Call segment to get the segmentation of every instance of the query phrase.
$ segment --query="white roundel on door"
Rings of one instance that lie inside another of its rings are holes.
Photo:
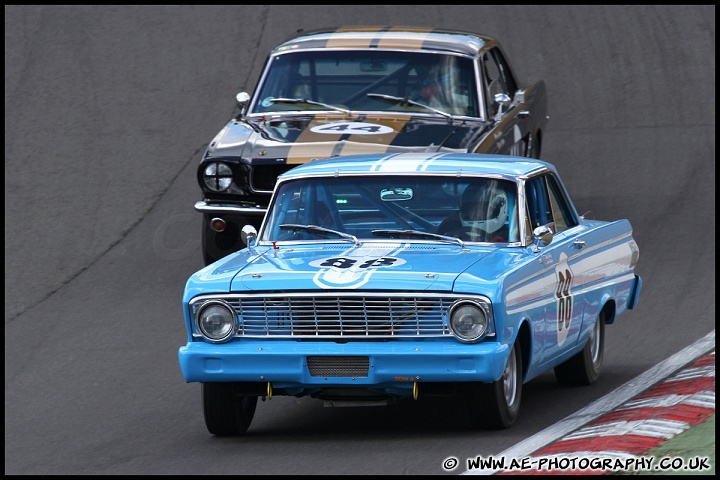
[[[557,309],[557,335],[558,345],[562,346],[568,334],[573,315],[574,301],[573,293],[571,289],[573,281],[573,274],[567,262],[567,255],[562,253],[559,261],[555,268],[556,282],[556,286],[555,293]]]

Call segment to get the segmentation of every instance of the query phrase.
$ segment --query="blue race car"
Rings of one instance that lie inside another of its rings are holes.
[[[248,431],[259,399],[281,395],[318,398],[329,406],[385,404],[446,393],[467,400],[467,422],[474,428],[509,428],[518,417],[523,384],[552,368],[560,384],[593,384],[602,367],[605,327],[637,304],[642,282],[634,270],[640,253],[628,220],[588,220],[578,214],[553,164],[523,157],[467,153],[399,153],[345,156],[309,162],[280,175],[260,230],[248,224],[242,231],[247,247],[201,269],[189,278],[182,298],[188,342],[178,350],[180,366],[186,382],[202,382],[204,416],[208,430],[214,435],[238,435]]]

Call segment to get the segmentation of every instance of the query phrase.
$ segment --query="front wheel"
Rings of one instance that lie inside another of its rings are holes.
[[[471,383],[466,385],[466,397],[469,421],[472,428],[502,429],[508,428],[514,424],[518,416],[520,407],[522,390],[522,353],[517,341],[512,349],[502,376],[499,380],[489,383]]]
[[[258,399],[256,395],[242,395],[236,392],[234,383],[202,383],[203,412],[206,425],[209,432],[217,436],[232,436],[245,434],[254,417]]]
[[[592,385],[599,377],[603,360],[604,344],[605,319],[604,314],[600,314],[595,323],[592,330],[591,335],[584,347],[583,350],[555,368],[554,371],[559,384],[576,386],[581,385]]]

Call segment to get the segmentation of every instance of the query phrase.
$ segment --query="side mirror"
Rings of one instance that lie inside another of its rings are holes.
[[[257,232],[254,226],[250,225],[245,225],[241,231],[241,239],[245,244],[249,248],[254,247],[256,243],[257,237]]]
[[[504,108],[508,108],[511,104],[512,100],[510,96],[506,93],[502,92],[503,93],[496,93],[493,98],[495,102],[499,104],[498,111],[496,115],[496,120],[499,120],[504,111]]]
[[[546,225],[535,228],[533,231],[533,237],[535,240],[535,252],[538,252],[540,250],[540,246],[547,246],[552,242],[553,238],[553,234],[552,230],[549,226]]]
[[[250,95],[245,92],[241,92],[236,95],[236,103],[239,109],[241,114],[244,114],[246,108],[249,103],[250,99]]]

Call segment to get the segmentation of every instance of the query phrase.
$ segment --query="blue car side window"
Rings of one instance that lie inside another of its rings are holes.
[[[550,188],[550,197],[555,225],[556,233],[575,226],[577,223],[570,211],[561,189],[556,179],[552,176],[548,176],[548,184]]]
[[[540,176],[529,180],[526,185],[528,202],[529,213],[533,228],[552,223],[552,218],[548,213],[549,207],[548,194],[544,176]]]

